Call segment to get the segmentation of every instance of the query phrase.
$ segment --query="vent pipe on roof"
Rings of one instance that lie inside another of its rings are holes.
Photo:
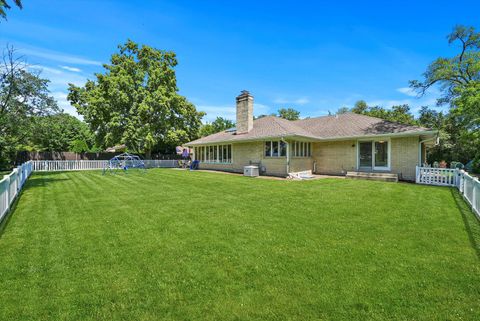
[[[252,130],[253,126],[253,97],[247,90],[243,90],[240,95],[236,97],[236,134],[242,134],[247,133]]]

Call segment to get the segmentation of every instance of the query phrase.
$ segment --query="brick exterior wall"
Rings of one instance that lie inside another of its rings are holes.
[[[391,172],[398,174],[401,180],[415,181],[415,168],[419,161],[419,136],[415,137],[391,138]]]
[[[266,175],[287,177],[287,161],[286,157],[264,157],[264,141],[261,142],[238,143],[232,144],[232,150],[233,160],[232,164],[200,163],[200,169],[205,169],[218,170],[243,173],[243,167],[251,164],[252,163],[261,163],[266,169]],[[313,169],[313,162],[311,158],[290,157],[290,172],[296,171],[311,170]],[[292,149],[290,149],[290,154],[292,153]]]
[[[352,171],[356,170],[356,141],[353,140],[349,141],[341,141],[323,142],[313,143],[313,152],[312,156],[314,161],[316,162],[316,173],[332,175],[345,175],[347,171]]]
[[[322,142],[312,143],[312,157],[308,158],[290,157],[290,172],[295,172],[307,170],[313,170],[313,163],[316,163],[316,174],[345,175],[347,171],[355,171],[357,164],[357,140],[349,140],[343,141]],[[207,169],[227,171],[242,173],[244,166],[250,165],[251,162],[256,163],[260,163],[266,167],[266,174],[276,176],[287,176],[286,157],[264,157],[264,142],[251,142],[249,143],[238,143],[232,144],[233,164],[218,164],[200,163],[200,169]],[[403,180],[415,180],[415,167],[418,163],[419,153],[419,136],[410,137],[394,138],[390,140],[391,158],[390,162],[391,166],[391,173],[399,174],[399,178]]]
[[[347,171],[355,171],[357,164],[357,140],[351,140],[349,141],[343,141],[321,142],[313,144],[313,159],[316,163],[316,173],[320,174],[341,175],[345,175]],[[398,174],[401,180],[407,180],[411,181],[415,180],[415,167],[418,163],[419,157],[419,136],[409,137],[391,138],[390,142],[391,153],[390,157],[391,173]]]

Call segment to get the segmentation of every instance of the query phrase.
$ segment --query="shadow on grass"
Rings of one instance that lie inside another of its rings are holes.
[[[451,188],[451,193],[462,216],[464,223],[471,245],[474,249],[476,253],[479,260],[480,260],[480,221],[473,212],[461,195],[455,188]]]
[[[6,229],[11,218],[15,214],[15,210],[20,199],[21,199],[22,195],[26,190],[34,188],[43,187],[51,184],[56,182],[70,180],[66,178],[50,177],[56,175],[53,173],[37,173],[29,177],[22,190],[21,190],[12,204],[9,211],[6,215],[0,222],[0,238],[2,237],[4,232]]]
[[[24,190],[40,187],[44,187],[56,182],[65,181],[70,180],[67,178],[62,178],[58,177],[58,173],[36,173],[30,177],[26,183],[24,187]]]
[[[0,222],[0,239],[1,239],[7,227],[10,220],[14,213],[18,203],[20,199],[23,192],[23,189],[17,196],[13,203],[12,203],[9,211],[6,215]]]

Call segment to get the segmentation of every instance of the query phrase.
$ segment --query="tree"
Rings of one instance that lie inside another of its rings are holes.
[[[7,2],[7,0],[0,0],[0,17],[4,19],[6,19],[6,10],[12,9],[11,8],[11,7]],[[22,5],[21,0],[13,0],[14,4],[21,9],[23,8]]]
[[[7,47],[3,53],[3,62],[0,68],[0,168],[12,166],[16,151],[26,144],[27,140],[33,129],[33,120],[35,116],[43,116],[52,114],[58,112],[59,109],[55,101],[48,91],[48,80],[40,78],[38,73],[33,73],[27,70],[27,65],[22,57],[16,57],[15,50],[11,47]]]
[[[221,117],[217,117],[212,123],[207,123],[203,125],[200,129],[200,137],[203,137],[229,129],[235,127],[235,123],[232,121]]]
[[[300,112],[292,108],[282,108],[278,110],[278,116],[285,119],[293,121],[294,120],[298,120],[300,117]]]
[[[257,116],[254,116],[253,118],[254,120],[270,116],[277,117],[277,114],[276,113],[273,113],[269,114],[261,114]]]
[[[367,103],[363,100],[360,100],[356,102],[354,106],[351,110],[351,112],[359,114],[363,114],[368,108],[368,107]]]
[[[441,57],[431,63],[423,75],[423,81],[412,80],[409,85],[417,91],[420,96],[425,94],[432,86],[439,86],[442,96],[437,100],[437,105],[449,104],[450,110],[445,127],[450,136],[449,140],[453,143],[449,151],[452,158],[468,160],[473,158],[480,168],[480,139],[479,135],[480,127],[480,33],[475,31],[473,27],[460,26],[455,27],[447,38],[449,44],[460,44],[460,50],[458,54],[450,58]]]
[[[37,117],[34,118],[35,130],[29,139],[30,149],[40,151],[71,151],[80,153],[91,150],[89,146],[93,146],[94,142],[94,135],[90,131],[88,125],[71,115],[64,113],[59,113],[59,114]]]
[[[154,147],[160,144],[174,146],[198,137],[199,130],[204,112],[197,112],[194,105],[178,94],[175,72],[174,68],[177,64],[175,53],[169,51],[159,50],[146,45],[140,46],[129,39],[125,44],[119,46],[119,51],[111,56],[110,64],[104,64],[105,72],[96,74],[96,81],[88,80],[84,87],[80,87],[70,84],[68,98],[71,103],[84,118],[96,136],[98,145],[104,148],[120,144],[124,144],[132,151],[146,154],[147,158]]]
[[[423,81],[414,80],[410,81],[410,86],[417,91],[419,95],[424,95],[428,89],[437,84],[443,94],[438,101],[439,105],[450,102],[461,94],[462,90],[470,84],[480,81],[480,33],[475,32],[474,27],[467,27],[459,25],[454,27],[453,31],[447,37],[449,44],[456,43],[460,43],[460,53],[451,58],[441,57],[432,62],[427,68],[423,75],[424,79]]]
[[[417,123],[414,116],[410,111],[410,107],[406,104],[393,106],[389,109],[384,108],[379,106],[368,106],[366,102],[362,100],[356,102],[354,106],[350,111],[355,113],[383,119],[388,121],[412,125]],[[343,109],[342,112],[346,112]]]
[[[347,107],[340,107],[337,111],[336,113],[337,115],[344,114],[350,112],[350,109]]]

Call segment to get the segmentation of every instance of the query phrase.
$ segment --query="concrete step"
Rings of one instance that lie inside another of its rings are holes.
[[[360,172],[350,171],[346,173],[346,178],[355,179],[360,179],[373,180],[391,182],[398,182],[398,174],[387,173],[377,172]]]

